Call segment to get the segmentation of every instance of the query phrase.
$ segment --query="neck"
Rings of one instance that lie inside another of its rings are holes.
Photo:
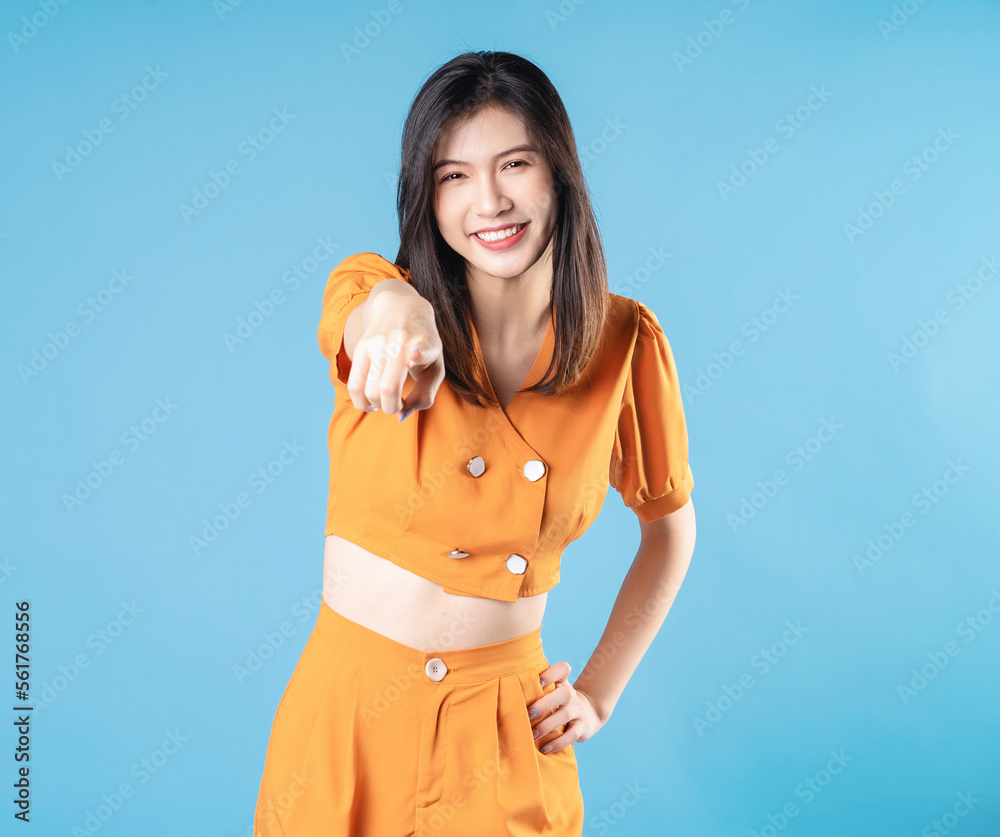
[[[537,338],[546,328],[549,320],[553,273],[552,262],[552,239],[541,257],[526,272],[514,277],[499,277],[488,274],[471,265],[466,265],[473,319],[481,341],[490,345],[514,347]]]

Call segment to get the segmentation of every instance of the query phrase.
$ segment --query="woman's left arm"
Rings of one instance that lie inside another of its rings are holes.
[[[609,719],[628,682],[661,626],[685,578],[694,549],[696,529],[693,501],[689,500],[685,505],[665,517],[648,522],[640,520],[641,540],[636,556],[624,580],[601,638],[592,656],[571,687],[576,693],[570,702],[578,704],[579,716],[588,729],[574,737],[572,727],[562,736],[552,741],[553,752],[574,741],[589,738]],[[565,683],[569,675],[569,664],[561,661],[554,664],[544,675],[545,683]],[[542,730],[539,737],[567,720],[557,712],[533,724]],[[554,701],[557,689],[535,702],[542,713],[554,708],[545,704]],[[562,699],[555,705],[564,706],[568,700]],[[585,714],[592,714],[595,718],[586,719]]]

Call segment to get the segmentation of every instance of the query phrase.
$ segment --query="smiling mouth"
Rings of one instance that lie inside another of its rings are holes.
[[[527,224],[517,224],[505,229],[484,233],[473,233],[482,241],[492,242],[501,241],[514,235],[521,231]]]

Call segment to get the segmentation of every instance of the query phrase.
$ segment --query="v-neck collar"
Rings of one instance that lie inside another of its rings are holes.
[[[551,350],[554,343],[553,321],[550,309],[544,337],[540,348],[525,379],[518,388],[511,400],[505,407],[496,405],[506,417],[509,411],[522,395],[521,390],[537,382],[548,365],[551,355]],[[470,323],[473,339],[474,349],[482,368],[486,386],[498,403],[499,399],[494,390],[491,383],[474,322],[470,316]]]

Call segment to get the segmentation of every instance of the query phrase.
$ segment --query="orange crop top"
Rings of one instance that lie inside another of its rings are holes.
[[[688,443],[679,383],[670,346],[652,311],[638,301],[612,294],[606,338],[577,383],[559,395],[518,392],[506,407],[477,408],[458,397],[445,378],[428,409],[416,411],[403,422],[381,411],[365,412],[355,407],[346,388],[351,366],[342,341],[348,313],[365,299],[375,283],[390,275],[411,282],[409,273],[375,253],[365,252],[346,257],[332,272],[325,289],[318,338],[335,390],[335,406],[328,430],[330,473],[326,534],[336,534],[444,588],[446,592],[512,602],[551,590],[559,581],[562,550],[584,533],[598,514],[610,483],[642,521],[664,517],[687,503],[694,481],[688,461]],[[544,341],[522,388],[540,381],[548,365],[555,341],[551,316]],[[481,365],[482,351],[473,324],[474,350]],[[404,398],[412,389],[414,380],[408,376],[403,387]]]

